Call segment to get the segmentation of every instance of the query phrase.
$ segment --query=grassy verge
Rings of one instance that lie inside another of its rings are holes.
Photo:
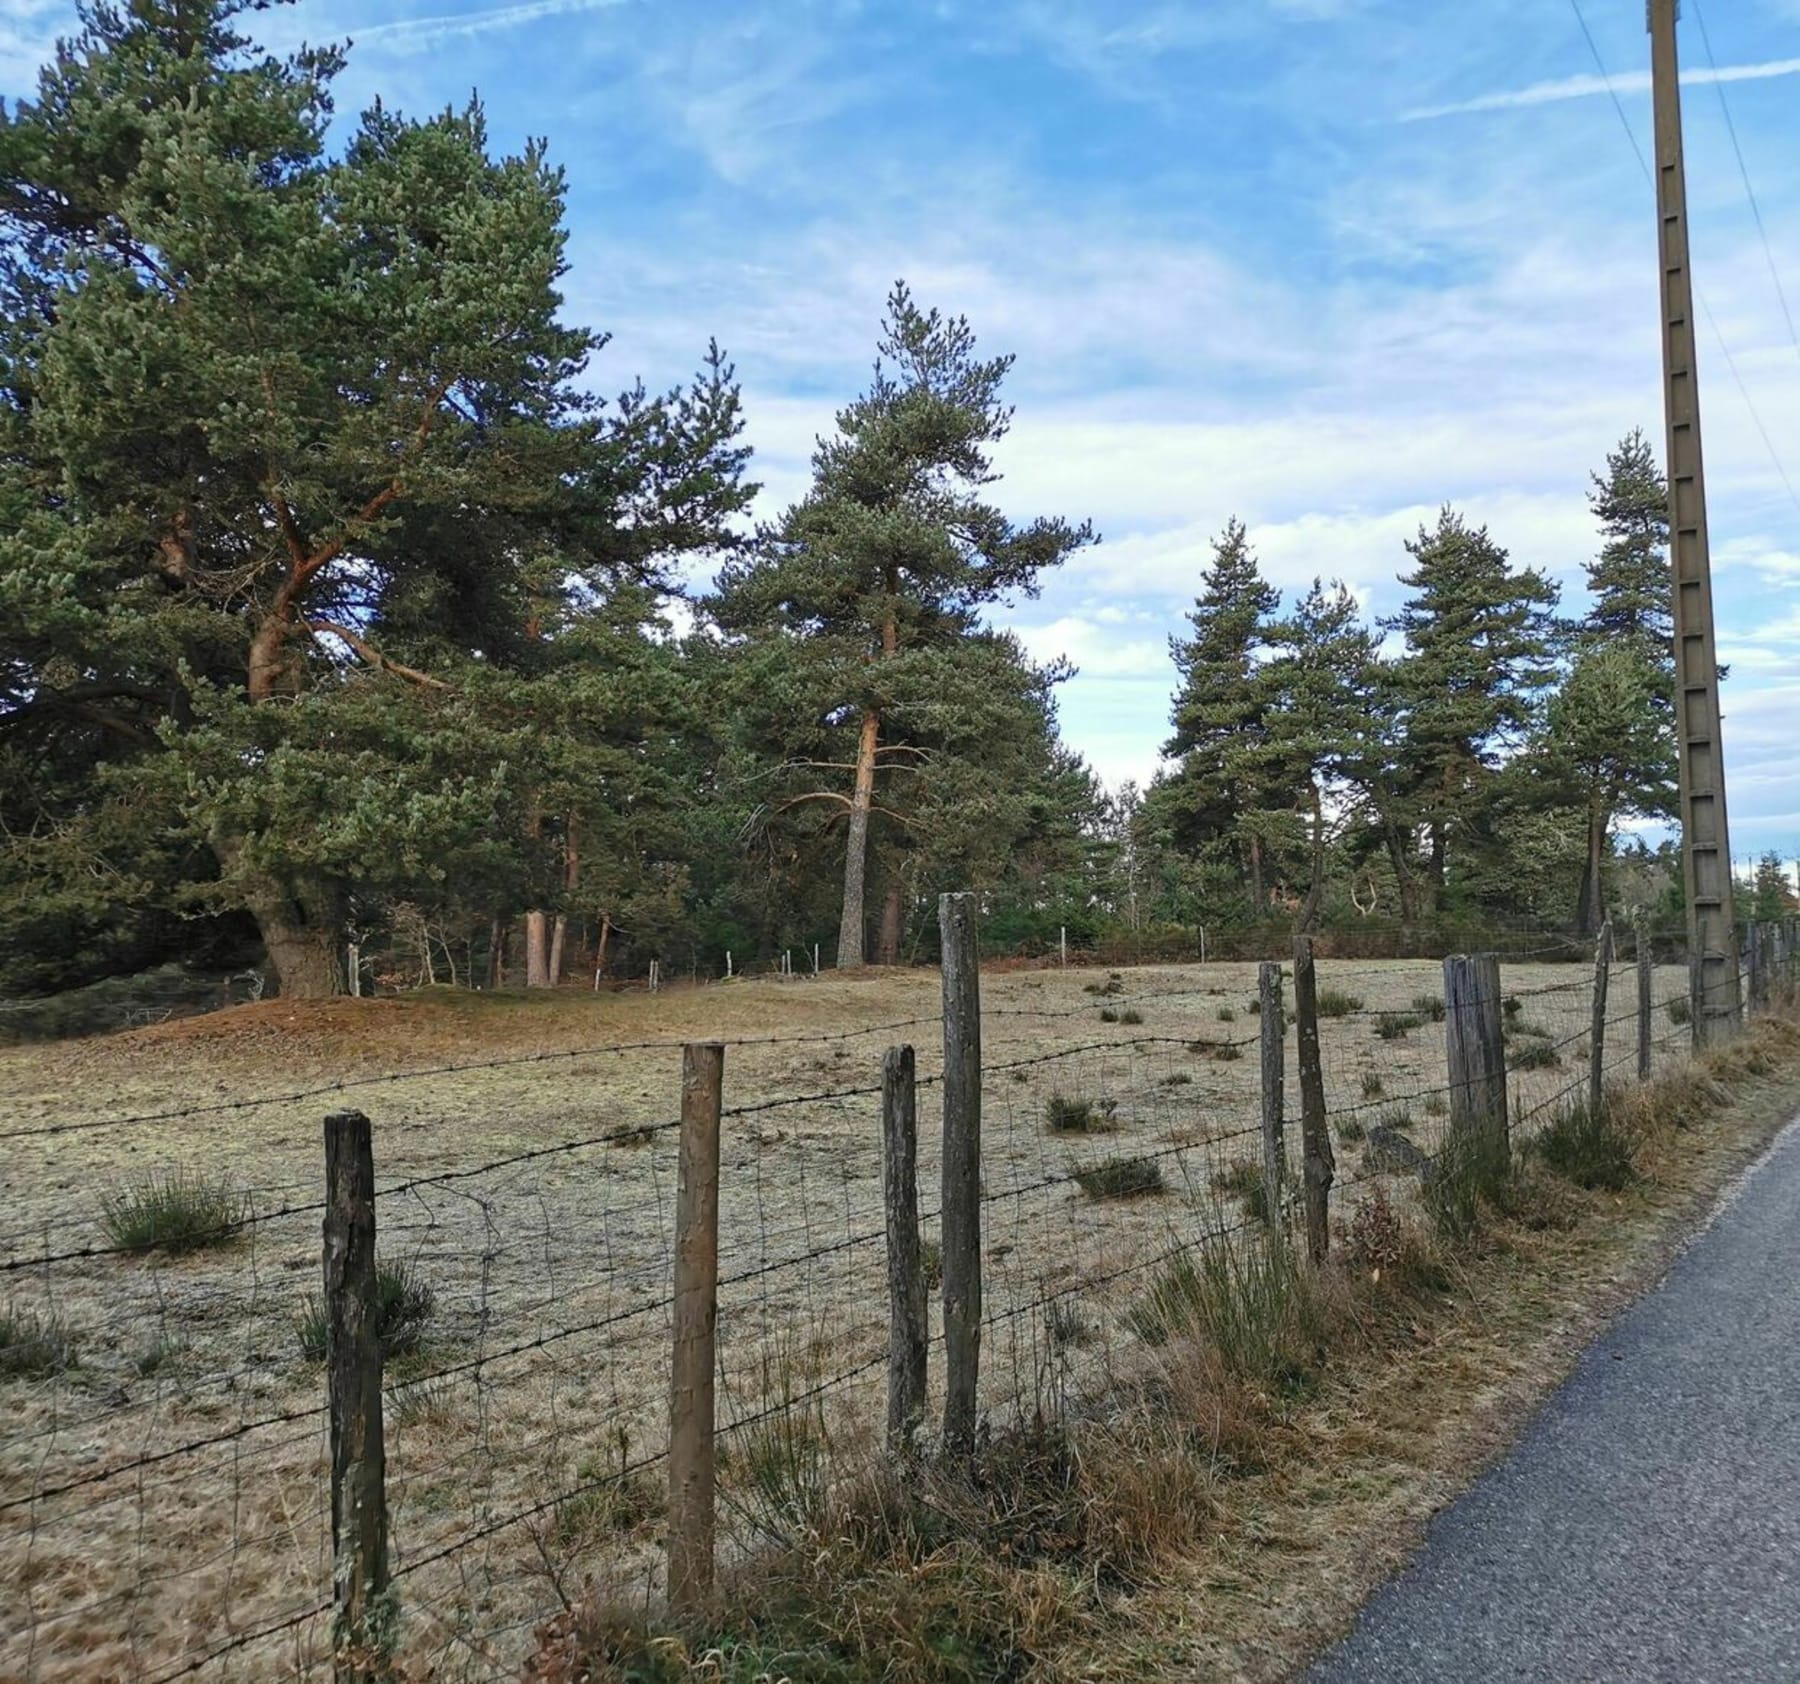
[[[1062,1419],[1039,1412],[995,1432],[970,1466],[849,1467],[816,1497],[806,1533],[733,1569],[707,1615],[688,1624],[624,1613],[597,1593],[546,1628],[528,1676],[552,1684],[709,1679],[975,1684],[987,1679],[1285,1678],[1346,1626],[1365,1595],[1412,1550],[1431,1514],[1495,1457],[1608,1319],[1652,1282],[1721,1189],[1761,1150],[1800,1100],[1800,1027],[1767,1021],[1741,1043],[1663,1082],[1619,1096],[1600,1119],[1572,1112],[1510,1174],[1485,1164],[1435,1227],[1372,1193],[1340,1230],[1333,1267],[1316,1275],[1276,1245],[1242,1254],[1205,1241],[1148,1291],[1143,1362],[1096,1407]]]

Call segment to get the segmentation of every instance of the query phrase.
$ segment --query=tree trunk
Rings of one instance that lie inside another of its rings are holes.
[[[330,888],[295,891],[269,882],[246,890],[245,901],[258,926],[283,996],[298,999],[328,998],[348,993],[344,938],[344,910],[341,894]]]
[[[596,975],[604,975],[607,961],[607,953],[611,931],[610,914],[604,914],[598,940],[596,959]]]
[[[877,963],[884,966],[894,966],[899,964],[904,925],[905,898],[903,881],[897,873],[890,877],[886,885],[877,948]]]
[[[1384,827],[1386,847],[1395,876],[1402,923],[1408,924],[1416,922],[1418,915],[1416,886],[1403,840],[1397,827],[1390,822]]]
[[[1311,873],[1308,893],[1301,909],[1298,925],[1299,933],[1309,933],[1314,929],[1320,910],[1323,895],[1326,853],[1325,844],[1325,828],[1321,793],[1317,784],[1309,785],[1312,822]]]
[[[560,985],[562,979],[567,926],[566,915],[559,913],[554,916],[548,964],[548,985],[553,988]]]
[[[864,963],[865,898],[868,833],[873,797],[880,716],[873,708],[863,715],[847,836],[843,900],[837,964],[839,969],[860,968]]]
[[[1608,827],[1607,815],[1597,800],[1590,803],[1588,820],[1586,857],[1577,909],[1577,929],[1584,934],[1595,934],[1603,920],[1604,899],[1602,874],[1605,843]]]
[[[496,990],[504,987],[504,957],[505,925],[500,917],[494,916],[491,920],[487,964],[487,987],[491,990]]]
[[[545,913],[539,910],[526,912],[525,919],[526,962],[526,986],[529,989],[550,987],[549,960],[547,937],[548,920]]]
[[[1262,918],[1267,910],[1262,864],[1261,838],[1254,830],[1250,837],[1250,859],[1252,898],[1257,918]]]

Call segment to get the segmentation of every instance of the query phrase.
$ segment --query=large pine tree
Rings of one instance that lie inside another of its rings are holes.
[[[983,706],[986,664],[979,637],[982,610],[1010,596],[1035,594],[1040,574],[1092,539],[1091,528],[1050,517],[1015,525],[983,493],[994,480],[990,453],[1010,427],[1011,411],[999,396],[1012,357],[982,358],[967,320],[918,307],[903,282],[890,293],[870,389],[838,414],[835,434],[817,442],[811,489],[786,514],[755,555],[725,566],[709,612],[745,653],[743,704],[760,716],[772,759],[769,811],[786,813],[819,802],[843,819],[838,964],[850,968],[864,963],[871,827],[879,817],[896,828],[883,870],[891,887],[907,825],[906,795],[887,805],[882,794],[938,756],[955,757],[960,721]]]

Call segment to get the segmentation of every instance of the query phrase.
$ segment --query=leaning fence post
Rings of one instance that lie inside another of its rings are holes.
[[[1648,1081],[1652,1070],[1653,956],[1645,925],[1640,920],[1636,933],[1637,1001],[1637,1066],[1640,1081]]]
[[[717,1313],[719,1144],[724,1047],[717,1043],[693,1043],[683,1047],[674,1296],[669,1451],[668,1595],[675,1609],[692,1609],[706,1598],[713,1584],[715,1509],[715,1336]]]
[[[1315,964],[1311,936],[1296,936],[1294,946],[1294,984],[1302,1115],[1303,1185],[1308,1251],[1315,1263],[1324,1263],[1329,1250],[1329,1200],[1336,1164],[1328,1132],[1318,1020]]]
[[[890,1308],[887,1429],[890,1448],[905,1449],[923,1417],[926,1399],[928,1329],[925,1285],[920,1242],[917,1189],[917,1145],[914,1048],[903,1046],[888,1049],[882,1067],[883,1178]]]
[[[1507,1162],[1510,1151],[1500,974],[1496,954],[1448,955],[1443,962],[1446,1014],[1446,1038],[1451,1136],[1461,1142],[1494,1148],[1497,1161]]]
[[[375,1191],[370,1120],[358,1111],[342,1111],[324,1118],[327,1190],[323,1234],[323,1275],[332,1480],[331,1495],[335,1619],[333,1676],[341,1684],[358,1684],[387,1675],[384,1647],[388,1577],[381,1350],[378,1333]]]
[[[1588,1080],[1588,1105],[1590,1117],[1598,1117],[1604,1098],[1605,1042],[1610,972],[1613,950],[1612,926],[1610,920],[1603,923],[1596,941],[1595,968],[1591,1018],[1590,1057]]]
[[[1282,970],[1279,962],[1265,961],[1259,965],[1259,986],[1263,1171],[1266,1221],[1275,1229],[1282,1223],[1285,1170],[1284,1121],[1285,1053],[1285,1016],[1282,991]]]
[[[968,1454],[974,1447],[981,1319],[980,1219],[981,1040],[978,949],[972,893],[947,893],[940,897],[944,1045],[941,1228],[946,1376],[943,1447],[951,1455]]]

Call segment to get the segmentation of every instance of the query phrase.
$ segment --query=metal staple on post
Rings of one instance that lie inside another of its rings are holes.
[[[1329,1198],[1335,1174],[1335,1160],[1328,1130],[1318,1018],[1316,974],[1312,937],[1301,935],[1294,940],[1294,984],[1302,1116],[1303,1188],[1308,1251],[1315,1264],[1324,1262],[1329,1252]]]
[[[338,1684],[361,1684],[386,1676],[387,1600],[389,1589],[381,1353],[378,1323],[375,1192],[371,1121],[359,1111],[342,1111],[325,1117],[326,1207],[323,1228],[323,1275],[331,1462],[331,1503],[335,1618],[333,1675]]]
[[[928,1336],[926,1293],[920,1241],[917,1187],[917,1142],[914,1048],[903,1046],[888,1049],[882,1067],[883,1178],[890,1308],[887,1431],[890,1448],[906,1449],[923,1417],[926,1400]]]
[[[677,1610],[696,1608],[711,1591],[714,1572],[715,1492],[715,1343],[717,1312],[719,1144],[724,1047],[717,1043],[696,1043],[683,1047],[673,1322],[669,1451],[668,1595]]]
[[[1608,921],[1603,923],[1596,941],[1590,1040],[1590,1057],[1588,1079],[1588,1108],[1590,1118],[1598,1118],[1604,1101],[1605,1042],[1610,972],[1613,950],[1612,924]]]
[[[1285,1171],[1284,1114],[1285,1066],[1285,1016],[1282,986],[1282,969],[1280,963],[1266,960],[1259,965],[1259,984],[1263,1173],[1266,1219],[1273,1229],[1282,1226]]]
[[[942,1445],[949,1455],[968,1455],[974,1448],[982,1305],[980,1233],[981,1038],[978,947],[972,893],[953,893],[940,896],[944,1048],[941,1218],[946,1384]]]

